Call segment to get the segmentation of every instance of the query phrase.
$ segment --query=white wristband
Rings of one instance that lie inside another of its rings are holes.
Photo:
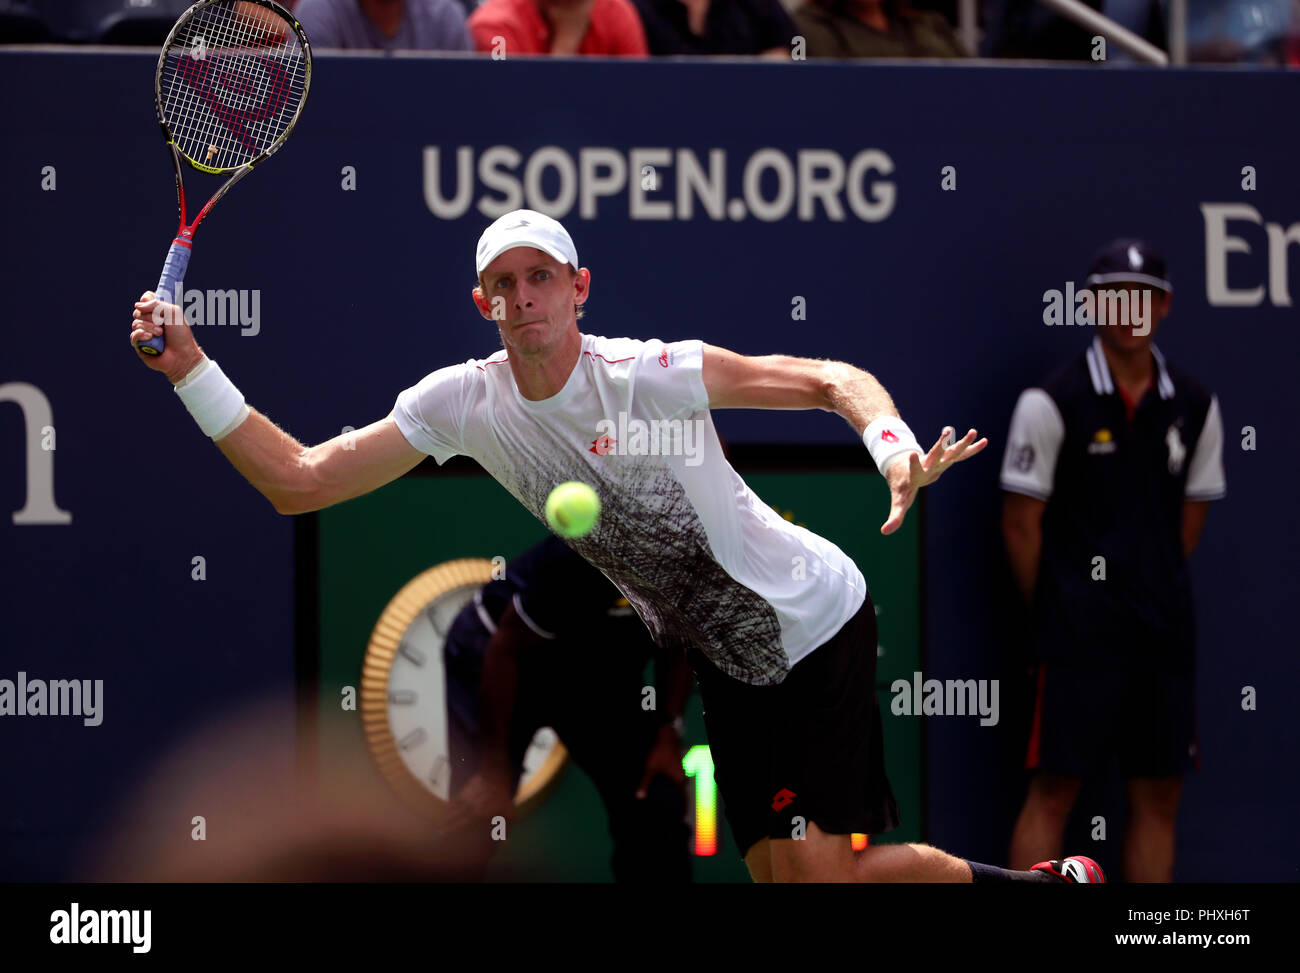
[[[908,452],[924,453],[909,427],[897,416],[882,416],[871,422],[863,432],[863,440],[880,472],[884,475],[889,464],[901,454]]]
[[[217,440],[232,431],[249,415],[243,395],[224,374],[215,361],[207,359],[174,386],[176,392],[205,435]]]

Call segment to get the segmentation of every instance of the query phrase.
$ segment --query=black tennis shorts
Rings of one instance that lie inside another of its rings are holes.
[[[881,718],[875,687],[877,633],[874,606],[868,593],[861,609],[830,639],[798,662],[778,686],[747,685],[723,674],[693,647],[686,652],[698,680],[717,785],[733,835],[742,856],[763,837],[792,838],[799,818],[833,834],[881,834],[899,826],[899,812],[884,767]]]

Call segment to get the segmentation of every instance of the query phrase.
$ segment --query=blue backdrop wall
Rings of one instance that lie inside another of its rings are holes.
[[[304,120],[284,150],[224,199],[198,233],[186,288],[257,292],[252,324],[201,327],[198,339],[257,406],[302,440],[313,443],[385,416],[398,392],[440,365],[491,354],[500,340],[470,305],[473,243],[499,212],[525,204],[565,219],[594,280],[584,331],[670,339],[697,337],[741,351],[845,359],[875,372],[916,430],[933,437],[944,423],[981,429],[992,446],[926,495],[926,676],[1004,679],[1004,720],[990,729],[957,717],[927,723],[928,838],[967,857],[1001,861],[1023,788],[1017,623],[999,540],[997,470],[1016,394],[1089,340],[1086,330],[1043,325],[1043,292],[1081,279],[1094,248],[1116,235],[1145,235],[1167,254],[1177,292],[1159,345],[1221,396],[1229,497],[1214,505],[1194,567],[1201,637],[1198,696],[1203,771],[1188,781],[1179,834],[1180,879],[1295,879],[1296,652],[1290,625],[1300,534],[1290,510],[1297,460],[1283,437],[1294,424],[1298,334],[1290,290],[1299,287],[1300,198],[1295,172],[1297,76],[1271,73],[845,64],[537,62],[320,56]],[[2,609],[0,677],[103,679],[105,712],[97,728],[69,718],[0,718],[0,877],[76,878],[90,837],[167,748],[204,720],[255,694],[280,694],[292,734],[294,528],[243,481],[127,346],[131,301],[154,284],[175,225],[171,178],[148,98],[155,57],[144,53],[0,52],[7,127],[0,168],[6,236],[0,295],[10,335],[0,359]],[[724,436],[741,443],[853,443],[848,425],[828,413],[731,413],[715,417]],[[31,470],[52,461],[54,498],[70,524],[17,524]],[[206,198],[205,176],[187,174],[191,197]],[[205,557],[207,581],[192,581],[193,557]],[[1258,709],[1242,709],[1245,686],[1258,689]],[[1244,426],[1256,429],[1258,449],[1241,449]],[[38,448],[51,424],[56,449]]]

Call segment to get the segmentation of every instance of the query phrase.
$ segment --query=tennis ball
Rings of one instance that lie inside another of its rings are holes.
[[[574,538],[583,536],[593,528],[600,513],[600,501],[595,491],[587,484],[576,481],[568,481],[554,488],[548,497],[545,506],[545,513],[548,524],[562,538]]]

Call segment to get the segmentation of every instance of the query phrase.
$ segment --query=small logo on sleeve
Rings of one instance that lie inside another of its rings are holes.
[[[669,361],[668,350],[666,346],[661,352],[658,359],[660,365],[665,368],[669,367],[670,362]]]

